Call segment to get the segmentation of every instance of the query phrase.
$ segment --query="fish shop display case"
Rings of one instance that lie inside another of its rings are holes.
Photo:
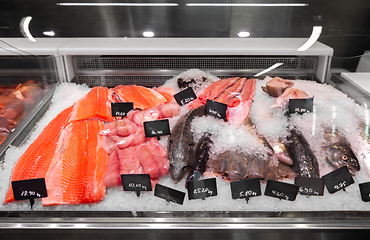
[[[47,84],[50,89],[40,102],[34,116],[23,125],[31,129],[38,120],[36,116],[45,113],[57,81],[85,84],[90,87],[99,86],[113,87],[120,84],[135,84],[149,87],[160,86],[167,80],[189,69],[195,68],[200,69],[220,78],[239,76],[250,78],[278,63],[283,63],[279,67],[258,76],[278,76],[288,79],[302,79],[331,84],[359,102],[370,101],[369,94],[362,92],[361,99],[346,91],[353,88],[353,92],[361,92],[357,86],[345,81],[339,75],[328,76],[333,49],[316,41],[313,47],[303,52],[297,50],[305,43],[306,39],[132,39],[128,38],[118,39],[78,39],[49,39],[52,43],[48,46],[54,53],[49,57],[41,56],[21,57],[28,59],[49,59],[54,65],[50,68],[27,72],[42,74],[40,81]],[[244,211],[215,210],[211,211],[194,210],[176,211],[111,211],[99,210],[73,211],[69,210],[51,211],[30,210],[26,211],[0,211],[0,226],[1,236],[9,238],[13,236],[35,239],[57,233],[56,239],[72,238],[78,236],[82,239],[116,238],[121,237],[129,239],[148,238],[177,239],[200,238],[223,238],[243,239],[250,237],[271,238],[277,236],[292,239],[298,237],[302,239],[322,238],[329,239],[342,239],[350,237],[362,237],[370,228],[370,211],[345,211],[332,209],[327,211],[257,211],[250,209],[247,204]],[[35,47],[26,42],[22,49],[34,54]],[[11,43],[19,47],[27,40],[9,39]],[[21,63],[23,69],[27,63]]]
[[[51,98],[58,82],[58,77],[55,60],[54,56],[30,56],[27,52],[26,56],[18,56],[0,55],[0,86],[5,89],[10,88],[1,94],[5,102],[2,101],[4,111],[7,109],[12,109],[11,104],[9,108],[6,101],[13,93],[22,103],[22,107],[17,117],[10,119],[9,122],[15,121],[15,127],[11,127],[7,136],[0,146],[0,157],[3,158],[5,153],[9,146],[20,146],[30,133],[49,106]],[[3,114],[2,116],[3,120],[7,115]]]

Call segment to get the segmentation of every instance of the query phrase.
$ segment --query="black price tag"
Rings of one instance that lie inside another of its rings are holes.
[[[186,193],[161,185],[157,183],[155,187],[154,196],[164,199],[168,202],[173,202],[182,205],[185,197]]]
[[[188,194],[189,200],[196,199],[205,199],[206,197],[217,196],[217,188],[216,181],[215,177],[210,179],[206,179],[202,180],[192,181],[187,184]]]
[[[365,182],[367,183],[363,183],[359,184],[360,191],[361,193],[362,201],[367,202],[369,202],[370,200],[370,182]]]
[[[136,192],[138,197],[140,196],[140,192],[143,191],[152,191],[152,187],[151,183],[150,176],[149,174],[121,174],[122,185],[124,191],[134,191]]]
[[[244,199],[248,202],[250,197],[254,197],[259,196],[261,195],[260,180],[259,178],[254,178],[252,179],[248,179],[232,182],[230,182],[231,191],[232,195],[232,199]]]
[[[347,166],[344,166],[340,168],[333,171],[334,172],[329,173],[322,177],[325,179],[325,184],[329,193],[333,194],[334,193],[343,189],[345,192],[345,188],[354,183],[354,179],[353,179],[351,174],[349,171]]]
[[[301,177],[297,177],[295,179],[295,183],[293,183],[301,188],[299,188],[299,192],[301,195],[318,196],[323,196],[324,194],[324,192],[325,180],[321,178],[313,178]]]
[[[299,114],[309,113],[313,112],[313,98],[309,98],[307,99],[289,99],[288,109],[290,114],[298,113]]]
[[[112,116],[115,117],[123,117],[127,116],[127,113],[133,109],[133,103],[131,102],[126,102],[122,103],[120,102],[118,103],[111,103],[111,108]]]
[[[227,104],[222,103],[210,100],[207,100],[206,105],[206,115],[210,115],[215,117],[217,118],[224,119],[226,122],[226,118]]]
[[[267,183],[264,195],[281,199],[291,201],[295,201],[297,195],[299,191],[299,186],[282,182],[272,180],[268,180]]]
[[[14,198],[16,201],[21,200],[29,199],[30,200],[31,208],[33,207],[35,198],[42,198],[47,197],[47,192],[46,188],[45,179],[43,178],[39,178],[37,179],[33,179],[16,181],[12,181],[11,183],[13,191]]]
[[[196,99],[197,97],[192,88],[190,87],[188,87],[188,88],[174,95],[174,97],[177,103],[182,106]]]
[[[170,135],[169,119],[164,119],[162,120],[160,120],[143,122],[145,134],[146,137],[156,137],[159,139],[160,136],[166,135]]]

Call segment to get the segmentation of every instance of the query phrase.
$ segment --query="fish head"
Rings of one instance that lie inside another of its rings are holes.
[[[188,165],[183,162],[179,162],[175,163],[170,163],[169,174],[172,180],[176,183],[180,182],[183,178],[191,169]]]
[[[361,170],[359,162],[357,158],[351,149],[348,145],[337,144],[333,144],[328,147],[327,152],[327,160],[336,167],[339,168],[345,166],[347,166],[350,172],[353,174]]]

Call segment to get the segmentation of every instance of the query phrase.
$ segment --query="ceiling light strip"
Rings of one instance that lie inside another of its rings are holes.
[[[128,6],[133,7],[138,6],[142,7],[143,6],[178,6],[178,4],[176,3],[56,3],[56,5],[63,6],[100,6],[98,7],[105,6]]]
[[[242,6],[251,7],[304,7],[309,5],[305,3],[187,3],[186,6],[209,7],[209,6],[216,7],[244,7]]]

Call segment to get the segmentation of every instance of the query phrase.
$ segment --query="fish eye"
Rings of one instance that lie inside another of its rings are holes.
[[[348,160],[348,156],[346,155],[344,155],[340,158],[343,158],[341,159],[345,161]]]

